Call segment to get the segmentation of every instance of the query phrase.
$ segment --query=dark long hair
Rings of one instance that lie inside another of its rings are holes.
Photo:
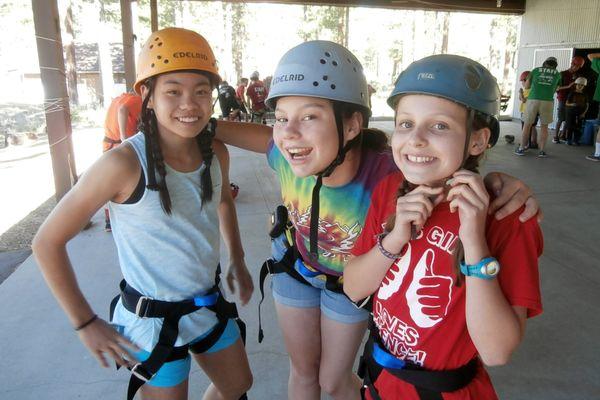
[[[145,98],[142,103],[142,108],[139,123],[139,129],[143,132],[145,139],[145,150],[147,162],[148,180],[146,187],[150,190],[159,191],[161,206],[166,214],[171,215],[172,208],[172,204],[166,182],[166,168],[160,145],[156,115],[153,109],[147,107],[150,98],[153,94],[156,82],[156,77],[150,77],[144,84],[148,90]],[[196,137],[196,141],[204,163],[205,167],[200,176],[202,208],[205,201],[211,201],[213,196],[212,179],[210,173],[210,169],[214,153],[212,149],[212,142],[215,132],[215,121],[211,118],[208,124]],[[160,180],[156,179],[156,170],[159,174]],[[211,78],[208,74],[207,77]]]
[[[357,147],[381,151],[389,148],[389,141],[386,133],[378,129],[368,128],[369,114],[368,110],[361,106],[354,104],[342,102],[335,102],[334,105],[340,108],[343,119],[349,119],[355,112],[361,113],[363,120],[363,125],[360,134],[354,139],[351,148]]]
[[[459,238],[454,251],[454,260],[455,280],[457,287],[462,284],[463,278],[460,269],[460,261],[462,261],[464,257],[464,248]],[[470,131],[473,132],[485,128],[491,128],[490,119],[485,115],[478,113],[474,113],[473,120]],[[469,155],[465,160],[461,168],[471,171],[475,173],[479,173],[479,164],[484,155],[483,151],[480,155]],[[404,179],[397,192],[396,200],[414,190],[418,186]],[[391,232],[394,227],[396,214],[393,214],[387,219],[385,227],[386,232]]]

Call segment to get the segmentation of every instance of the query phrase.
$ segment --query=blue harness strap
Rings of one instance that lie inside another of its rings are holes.
[[[414,386],[420,400],[443,400],[442,393],[456,391],[468,385],[477,373],[479,363],[478,358],[474,358],[469,362],[461,367],[451,370],[428,370],[404,360],[399,359],[385,349],[378,332],[377,328],[371,319],[369,327],[370,333],[369,339],[365,345],[363,354],[360,359],[358,374],[363,380],[363,387],[360,392],[363,398],[367,390],[373,400],[383,400],[374,385],[382,371],[386,370],[389,374]]]
[[[146,360],[138,363],[130,368],[132,374],[128,385],[127,400],[133,400],[138,389],[154,376],[165,362],[186,357],[188,352],[201,353],[209,349],[220,339],[229,319],[234,319],[238,324],[245,344],[245,324],[240,320],[235,303],[230,303],[221,295],[219,286],[220,280],[220,265],[216,269],[215,284],[206,295],[175,302],[156,300],[143,295],[123,280],[120,284],[121,293],[111,303],[111,320],[116,305],[120,297],[124,308],[142,318],[164,318],[157,343]],[[209,335],[190,346],[174,347],[178,334],[178,327],[180,318],[202,308],[208,308],[216,314],[218,323]],[[241,399],[246,399],[245,394]]]

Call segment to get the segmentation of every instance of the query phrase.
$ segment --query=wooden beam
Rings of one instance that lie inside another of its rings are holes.
[[[158,29],[158,19],[157,0],[150,0],[151,16],[151,28],[152,32],[156,32]]]
[[[455,12],[471,12],[484,13],[507,14],[524,14],[526,0],[453,0],[446,1],[442,0],[432,0],[428,1],[416,0],[318,0],[303,1],[289,0],[224,0],[228,2],[261,3],[295,4],[306,5],[373,7],[377,8],[400,9],[429,10]]]
[[[129,91],[132,89],[135,82],[135,60],[134,39],[134,35],[132,25],[132,17],[131,0],[120,0],[121,10],[121,19],[123,43],[124,65],[125,72],[126,90]]]
[[[44,105],[48,137],[56,190],[55,195],[58,202],[70,189],[75,182],[77,177],[72,142],[72,130],[68,97],[67,92],[66,77],[57,0],[32,0],[32,7],[41,78],[44,90]]]

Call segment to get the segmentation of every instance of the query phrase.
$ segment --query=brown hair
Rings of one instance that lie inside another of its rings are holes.
[[[462,275],[460,272],[460,263],[464,257],[464,249],[459,238],[454,251],[455,280],[457,286],[461,285],[463,280]],[[465,160],[460,169],[465,169],[479,174],[479,163],[484,155],[483,151],[480,155],[469,155]],[[471,132],[486,128],[491,128],[488,117],[480,113],[474,112],[473,122],[471,126]],[[398,189],[396,199],[397,199],[407,194],[416,188],[417,186],[404,179],[401,185]],[[391,214],[386,221],[385,228],[385,232],[391,232],[394,227],[396,214]]]
[[[168,189],[166,183],[166,175],[167,173],[160,145],[156,116],[153,109],[147,107],[150,98],[154,92],[156,81],[156,77],[151,77],[145,81],[143,85],[147,87],[148,90],[142,104],[141,114],[138,127],[145,137],[145,150],[147,162],[147,167],[148,181],[146,187],[150,190],[159,191],[161,205],[165,213],[170,215],[172,205]],[[201,173],[200,179],[201,183],[201,193],[202,207],[205,201],[210,201],[213,195],[212,180],[210,173],[210,168],[214,154],[212,148],[212,140],[214,136],[214,129],[209,129],[210,123],[195,138],[205,166]],[[215,88],[215,83],[211,74],[196,71],[192,71],[199,73],[208,77],[211,82],[211,87]],[[156,170],[160,176],[160,181],[156,180]]]
[[[384,150],[389,148],[389,142],[387,134],[379,129],[369,128],[368,127],[369,118],[370,114],[369,110],[361,106],[355,104],[342,102],[337,102],[340,108],[343,118],[346,119],[350,118],[355,112],[361,113],[363,120],[363,125],[360,133],[354,140],[357,141],[353,143],[352,148],[357,147],[362,147],[375,150]]]

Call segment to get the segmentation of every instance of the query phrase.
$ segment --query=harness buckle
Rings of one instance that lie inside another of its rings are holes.
[[[138,300],[136,305],[135,312],[135,313],[138,317],[145,318],[148,308],[149,301],[152,300],[150,297],[145,296],[141,296]]]
[[[145,382],[147,382],[152,379],[154,375],[149,372],[143,367],[142,363],[136,363],[131,369],[131,373],[136,377],[141,380]]]

